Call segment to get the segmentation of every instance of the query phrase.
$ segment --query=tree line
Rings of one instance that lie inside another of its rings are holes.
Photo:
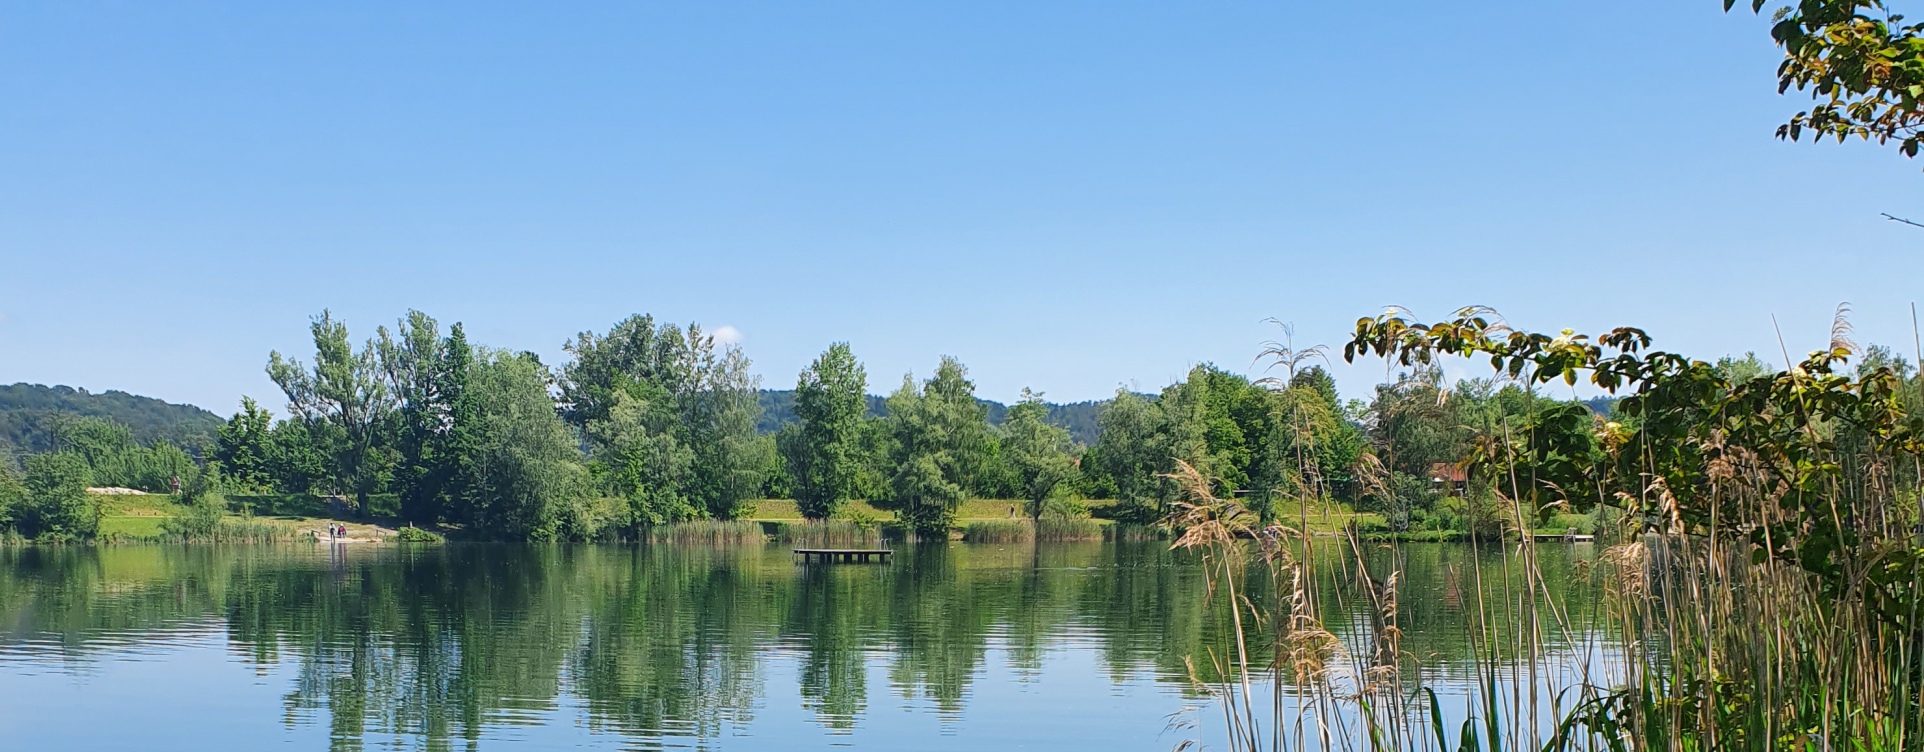
[[[864,500],[922,534],[947,531],[966,498],[1012,499],[1030,516],[1102,514],[1126,521],[1151,522],[1164,518],[1180,492],[1168,477],[1183,462],[1268,520],[1291,521],[1316,505],[1378,512],[1388,528],[1492,532],[1499,523],[1489,490],[1461,471],[1467,457],[1504,430],[1565,431],[1562,444],[1594,452],[1594,405],[1537,395],[1514,381],[1467,380],[1449,384],[1433,363],[1406,368],[1363,400],[1342,400],[1318,349],[1269,343],[1267,377],[1255,379],[1203,364],[1155,395],[1121,389],[1096,412],[1096,440],[1078,441],[1034,391],[994,416],[959,361],[944,357],[926,379],[907,376],[876,406],[867,371],[847,343],[834,343],[799,374],[777,431],[763,432],[766,397],[745,353],[693,324],[681,326],[639,314],[566,343],[567,362],[551,367],[536,355],[471,344],[459,323],[447,327],[417,310],[356,345],[345,324],[326,311],[311,322],[312,354],[304,358],[270,352],[266,371],[285,397],[285,419],[247,397],[206,449],[137,441],[124,425],[85,416],[60,422],[51,451],[29,455],[18,473],[0,467],[0,529],[31,537],[87,539],[97,530],[99,510],[85,487],[115,485],[182,495],[301,495],[335,498],[346,514],[391,516],[410,524],[447,527],[473,538],[511,540],[635,540],[647,528],[689,520],[741,518],[763,498],[792,498],[807,519],[836,518],[850,501]],[[1765,368],[1752,356],[1718,363],[1732,372]]]

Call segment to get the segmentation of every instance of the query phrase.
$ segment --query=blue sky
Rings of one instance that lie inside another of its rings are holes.
[[[1538,330],[1642,325],[1666,348],[1702,356],[1756,350],[1779,362],[1774,315],[1794,356],[1821,345],[1837,302],[1852,302],[1860,339],[1909,345],[1924,231],[1883,221],[1878,212],[1924,216],[1919,163],[1871,145],[1782,144],[1771,132],[1806,100],[1776,95],[1767,22],[1711,0],[1435,3],[405,3],[6,3],[0,19],[0,380],[121,389],[230,412],[242,393],[280,404],[262,369],[269,349],[307,355],[306,320],[330,307],[361,336],[415,308],[467,325],[473,339],[562,361],[562,341],[635,312],[736,330],[768,387],[783,388],[830,341],[850,340],[880,393],[950,353],[968,364],[983,396],[1007,401],[1028,385],[1061,402],[1165,385],[1201,361],[1246,371],[1275,318],[1296,323],[1298,342],[1340,345],[1355,319],[1396,303],[1433,318],[1476,302]],[[1357,397],[1384,373],[1376,363],[1337,369],[1343,390]]]

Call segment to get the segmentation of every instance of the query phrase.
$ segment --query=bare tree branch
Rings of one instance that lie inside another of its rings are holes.
[[[1916,227],[1924,228],[1924,224],[1906,219],[1897,217],[1886,213],[1881,213],[1882,216],[1889,220],[1898,222]]]

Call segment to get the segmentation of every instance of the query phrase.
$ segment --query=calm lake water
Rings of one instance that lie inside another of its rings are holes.
[[[1185,737],[1219,737],[1203,713],[1197,730],[1167,731],[1171,718],[1208,702],[1191,687],[1184,659],[1224,645],[1196,560],[1155,543],[903,546],[892,565],[797,566],[786,547],[446,546],[0,548],[0,747],[11,749],[166,750],[252,749],[745,749],[996,750],[1035,749],[1168,750]],[[1373,570],[1399,563],[1403,645],[1458,720],[1473,685],[1471,623],[1479,576],[1490,593],[1523,592],[1520,566],[1502,554],[1432,543],[1370,550]],[[1582,611],[1591,546],[1542,546],[1543,576]],[[1339,637],[1369,629],[1349,572],[1319,586]],[[1555,651],[1586,655],[1585,639],[1549,635]]]

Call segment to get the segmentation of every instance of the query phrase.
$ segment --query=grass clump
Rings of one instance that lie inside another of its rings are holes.
[[[762,543],[766,538],[761,525],[755,522],[746,520],[691,520],[649,528],[644,534],[644,540],[649,543],[686,544],[725,544]]]

